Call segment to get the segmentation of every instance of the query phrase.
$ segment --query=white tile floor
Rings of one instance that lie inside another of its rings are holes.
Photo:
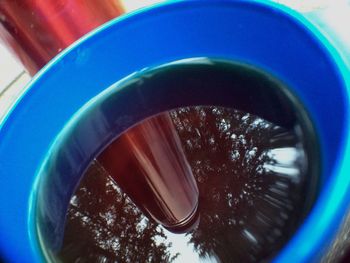
[[[4,46],[0,42],[0,121],[16,100],[30,79],[30,76],[25,72],[23,68],[15,59]]]
[[[0,43],[0,94],[5,88],[7,86],[20,74],[24,71],[23,70],[22,66],[18,63],[4,46]]]
[[[23,68],[14,58],[4,46],[0,42],[0,121],[16,100],[30,79],[29,75],[25,72]]]

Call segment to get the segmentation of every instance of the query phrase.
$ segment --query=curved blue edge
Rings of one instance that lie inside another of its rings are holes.
[[[277,262],[319,262],[324,253],[329,247],[333,241],[339,230],[339,226],[344,223],[345,217],[349,213],[350,193],[350,180],[349,176],[350,172],[350,114],[350,69],[347,64],[343,59],[342,55],[314,25],[302,15],[284,6],[279,5],[275,3],[270,3],[273,7],[278,8],[292,16],[313,34],[315,38],[319,41],[328,54],[335,67],[339,70],[339,74],[344,84],[344,92],[343,94],[345,103],[343,121],[343,137],[341,138],[339,152],[339,159],[335,160],[333,173],[327,184],[323,189],[312,212],[296,235],[279,254],[274,261]],[[334,104],[339,103],[335,99]],[[331,121],[328,125],[332,125]]]
[[[50,250],[54,253],[61,249],[64,232],[65,217],[70,200],[82,176],[93,159],[113,140],[127,129],[145,119],[165,111],[180,107],[192,105],[217,105],[230,107],[254,114],[258,114],[261,118],[288,129],[293,129],[297,118],[295,113],[285,109],[290,109],[298,105],[288,97],[287,88],[272,76],[246,65],[237,64],[216,58],[191,58],[143,70],[118,82],[96,96],[87,103],[72,117],[59,134],[53,145],[50,149],[38,175],[40,179],[40,189],[38,193],[38,203],[36,214],[39,235],[42,239],[42,244],[46,244],[44,251]],[[213,70],[214,65],[228,69],[240,71],[244,68],[244,75],[259,79],[259,87],[252,86],[234,89],[224,88],[225,85],[217,86],[214,90],[212,85],[192,86],[190,91],[184,86],[170,83],[139,88],[139,84],[143,82],[144,76],[150,75],[160,69],[170,68],[182,72],[197,65],[207,72]],[[314,131],[305,127],[304,132],[311,134],[311,138],[308,142],[308,146],[315,147],[316,141],[312,135]],[[312,189],[317,188],[317,180],[311,175],[307,188]],[[305,120],[305,125],[310,123],[303,109],[299,108],[299,119]],[[314,196],[312,193],[306,200],[302,209],[308,210]],[[276,110],[263,113],[255,110],[265,105]],[[319,174],[318,168],[309,170]],[[316,162],[320,163],[319,156],[315,156]],[[255,107],[248,102],[256,101]],[[246,93],[247,97],[242,97],[242,92]],[[285,115],[275,113],[284,111]],[[252,88],[256,94],[250,93]],[[270,94],[268,100],[266,94]],[[182,95],[187,93],[187,97]]]
[[[77,111],[92,98],[118,80],[136,71],[178,59],[190,57],[217,56],[254,65],[278,77],[289,86],[305,105],[319,133],[324,163],[324,174],[328,179],[313,210],[295,236],[276,258],[275,262],[310,262],[329,241],[334,234],[348,206],[349,172],[350,149],[349,142],[349,70],[332,47],[312,25],[295,12],[277,5],[260,1],[183,1],[160,5],[156,8],[119,18],[107,24],[66,50],[39,73],[0,126],[0,179],[4,187],[0,194],[1,213],[0,222],[0,251],[13,262],[37,262],[42,260],[35,229],[35,197],[38,179],[36,175],[57,135]],[[140,38],[145,41],[140,47]]]

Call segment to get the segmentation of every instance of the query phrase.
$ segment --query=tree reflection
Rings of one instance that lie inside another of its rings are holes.
[[[144,216],[140,211],[109,177],[98,163],[94,162],[89,168],[82,181],[79,188],[71,200],[71,204],[68,212],[63,247],[58,256],[62,262],[165,262],[171,262],[175,259],[177,255],[172,255],[167,251],[171,246],[170,242],[166,242],[166,237],[163,230],[155,223]]]
[[[213,107],[209,108],[197,107],[193,108],[184,108],[171,112],[172,117],[199,188],[199,200],[200,222],[198,228],[190,233],[190,240],[201,257],[213,256],[221,262],[252,262],[270,257],[281,248],[295,229],[303,207],[303,195],[300,185],[302,178],[301,172],[305,167],[305,160],[300,159],[302,150],[297,147],[297,137],[293,134],[256,116],[229,109]],[[278,156],[271,154],[277,149],[281,152]]]
[[[256,116],[231,109],[216,107],[188,107],[171,111],[170,115],[176,129],[199,190],[199,208],[200,220],[198,226],[187,234],[188,245],[193,246],[195,255],[220,262],[252,262],[270,259],[286,243],[297,227],[305,210],[305,200],[304,187],[307,162],[300,142],[294,131],[288,131]],[[57,258],[65,262],[169,262],[176,261],[181,253],[174,248],[166,232],[150,218],[146,217],[117,186],[98,162],[93,162],[71,201],[68,213],[63,247]]]

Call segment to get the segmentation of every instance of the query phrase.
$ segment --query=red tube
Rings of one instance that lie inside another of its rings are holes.
[[[121,1],[101,0],[0,0],[0,38],[14,53],[31,75],[33,75],[56,55],[62,50],[79,38],[90,31],[113,18],[125,13],[124,9]]]

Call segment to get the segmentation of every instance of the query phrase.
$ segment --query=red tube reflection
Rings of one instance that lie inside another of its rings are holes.
[[[181,142],[171,120],[167,112],[155,118],[149,119],[134,127],[125,133],[108,147],[99,157],[98,159],[104,168],[124,191],[143,212],[173,232],[181,232],[188,231],[195,221],[198,202],[198,188],[182,148]]]

